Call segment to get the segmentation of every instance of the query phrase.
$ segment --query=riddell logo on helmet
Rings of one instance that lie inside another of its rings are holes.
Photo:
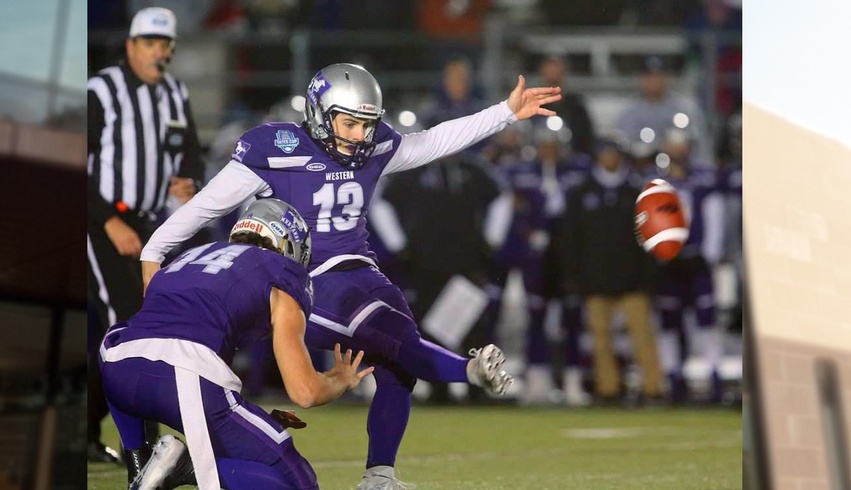
[[[371,104],[361,104],[357,109],[358,112],[375,113],[377,112],[377,108],[375,105]]]
[[[232,232],[243,231],[251,231],[259,234],[263,232],[264,228],[263,224],[256,221],[250,220],[242,220],[235,225]]]

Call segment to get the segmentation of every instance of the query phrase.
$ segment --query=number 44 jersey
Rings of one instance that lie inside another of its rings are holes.
[[[270,295],[272,287],[278,288],[293,298],[300,306],[306,317],[310,315],[313,300],[312,283],[304,267],[276,252],[247,244],[232,244],[225,242],[215,242],[190,249],[174,260],[171,264],[155,274],[147,289],[142,309],[124,324],[119,323],[114,327],[120,338],[111,338],[112,343],[154,338],[181,339],[208,346],[226,362],[230,363],[236,350],[242,349],[271,333]]]
[[[380,122],[376,130],[374,152],[363,167],[355,170],[342,166],[311,138],[301,126],[293,123],[268,123],[249,130],[237,141],[232,159],[248,167],[271,187],[271,196],[289,203],[301,213],[311,230],[313,255],[310,268],[314,269],[330,259],[375,258],[367,245],[366,213],[378,180],[395,154],[402,138],[400,134],[384,122]]]

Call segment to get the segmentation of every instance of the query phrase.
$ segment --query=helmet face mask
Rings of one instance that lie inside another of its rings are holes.
[[[371,74],[362,67],[351,64],[335,64],[324,68],[313,77],[307,91],[307,99],[304,112],[306,126],[312,138],[321,141],[326,151],[342,165],[354,169],[362,167],[373,153],[375,146],[375,134],[380,120],[384,113],[380,86]],[[372,121],[366,127],[363,141],[355,141],[344,138],[335,132],[333,121],[338,114],[346,114],[355,118]],[[340,143],[352,149],[350,153],[339,151]]]
[[[229,238],[245,233],[253,233],[270,239],[276,251],[282,255],[307,267],[311,259],[311,237],[307,224],[299,213],[290,205],[277,199],[268,198],[255,201],[243,212],[229,234]]]

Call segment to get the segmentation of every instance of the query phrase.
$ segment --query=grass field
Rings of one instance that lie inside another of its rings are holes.
[[[630,490],[717,490],[741,488],[741,414],[733,410],[660,409],[652,410],[589,409],[579,410],[502,407],[475,407],[441,408],[415,406],[397,464],[402,480],[416,483],[418,490],[588,490],[607,489]],[[298,412],[309,424],[307,429],[292,431],[296,446],[315,467],[322,490],[352,490],[360,479],[366,453],[365,406],[332,405]],[[126,488],[126,474],[122,466],[90,464],[88,470],[88,488],[94,490],[114,490]],[[104,424],[105,443],[117,448],[118,438],[114,426],[109,422]]]

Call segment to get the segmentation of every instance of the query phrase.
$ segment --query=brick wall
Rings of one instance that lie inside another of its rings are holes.
[[[776,490],[829,490],[826,443],[816,378],[815,363],[817,359],[831,359],[837,363],[845,413],[845,438],[851,437],[851,353],[779,339],[760,338],[758,349],[760,384],[766,409],[763,419],[767,433],[772,480]],[[851,464],[848,460],[846,468]]]
[[[744,109],[744,172],[746,184],[744,198],[744,223],[748,282],[751,293],[761,388],[766,412],[764,416],[773,488],[779,490],[830,490],[827,453],[814,360],[821,358],[833,359],[838,364],[846,426],[851,418],[851,249],[851,149],[776,115],[747,103]],[[851,427],[846,427],[844,438],[851,436]]]

